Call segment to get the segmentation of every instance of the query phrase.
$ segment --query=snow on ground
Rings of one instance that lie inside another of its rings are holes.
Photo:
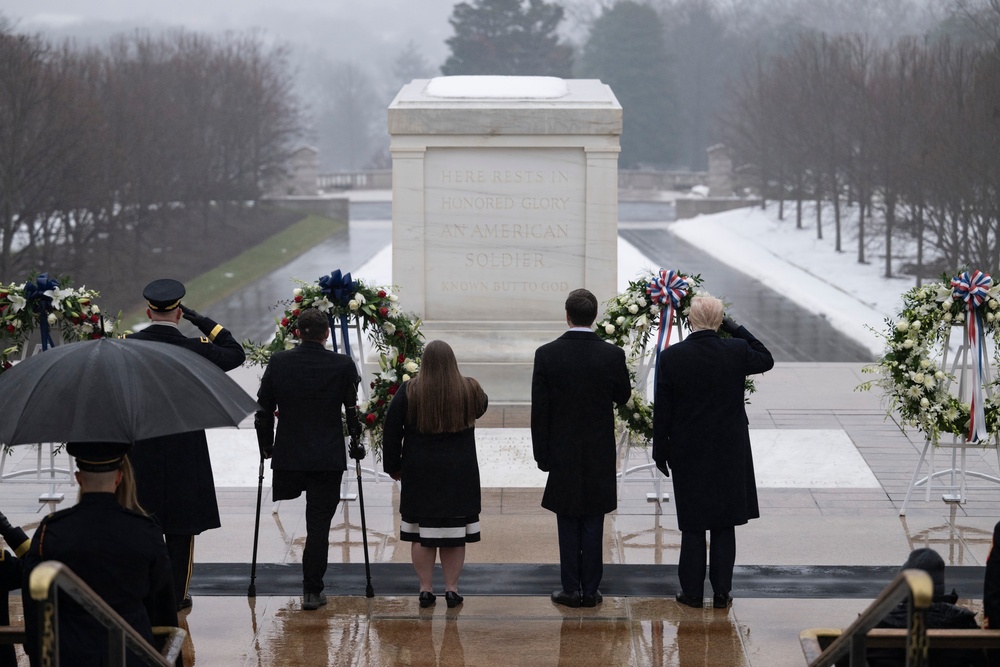
[[[863,344],[876,355],[883,353],[882,339],[868,327],[883,331],[885,317],[894,317],[901,304],[901,295],[915,284],[911,276],[888,279],[882,277],[883,265],[877,258],[878,247],[868,247],[869,256],[876,261],[866,264],[857,263],[855,250],[845,233],[844,252],[834,252],[832,221],[826,222],[826,238],[818,240],[808,217],[804,229],[796,229],[793,216],[777,221],[776,206],[766,210],[755,208],[738,209],[671,223],[667,229],[734,268],[778,290],[811,312],[824,315],[835,328]],[[651,261],[630,243],[619,238],[618,288],[621,292],[636,275],[636,268],[657,270]],[[391,245],[353,273],[375,284],[391,284]]]

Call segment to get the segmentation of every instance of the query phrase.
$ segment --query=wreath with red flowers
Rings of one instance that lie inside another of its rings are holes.
[[[341,329],[343,341],[349,341],[351,325],[356,321],[377,353],[379,369],[368,383],[368,398],[359,404],[359,412],[369,438],[369,447],[378,455],[381,449],[381,432],[388,406],[401,384],[418,373],[423,349],[423,335],[419,330],[420,320],[399,308],[397,296],[390,287],[370,285],[361,280],[352,280],[350,273],[337,270],[313,283],[297,280],[291,299],[280,303],[284,308],[283,316],[276,318],[275,336],[265,345],[248,340],[243,343],[248,363],[265,366],[273,352],[292,348],[299,342],[298,317],[302,309],[314,307],[328,316],[332,332],[337,326]],[[331,337],[336,347],[336,336]],[[350,354],[349,346],[344,352]]]

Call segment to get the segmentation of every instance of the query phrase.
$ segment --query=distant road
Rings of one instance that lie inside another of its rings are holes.
[[[734,317],[766,343],[777,361],[816,362],[864,362],[873,360],[867,349],[833,328],[824,318],[807,311],[758,281],[730,268],[670,233],[668,223],[674,219],[673,204],[668,202],[620,202],[619,215],[622,224],[618,233],[649,257],[652,264],[701,274],[709,291],[724,298],[732,304]],[[391,242],[391,204],[387,202],[352,202],[349,229],[336,234],[311,250],[209,309],[207,314],[221,322],[240,339],[249,338],[259,342],[267,340],[273,335],[276,317],[282,317],[284,306],[279,303],[290,298],[293,285],[291,278],[313,281],[337,268],[347,271],[360,267]]]

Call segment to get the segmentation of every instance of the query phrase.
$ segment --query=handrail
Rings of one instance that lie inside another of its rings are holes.
[[[834,665],[840,659],[849,655],[849,667],[864,667],[866,663],[867,635],[879,622],[903,600],[910,598],[908,625],[906,641],[907,667],[924,667],[928,662],[928,653],[926,613],[933,600],[933,581],[927,572],[917,569],[906,569],[899,573],[864,612],[825,649],[817,655],[818,643],[810,641],[816,630],[800,632],[800,642],[810,667],[826,667]]]
[[[169,628],[162,655],[158,652],[127,622],[66,565],[57,561],[43,561],[32,570],[29,580],[29,596],[38,603],[38,645],[34,647],[41,665],[59,667],[58,591],[62,590],[108,630],[109,664],[124,667],[126,663],[126,647],[146,664],[161,667],[174,667],[187,631],[180,628]],[[157,627],[158,635],[164,629]]]

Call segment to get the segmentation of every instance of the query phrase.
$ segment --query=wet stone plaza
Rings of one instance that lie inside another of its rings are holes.
[[[305,538],[304,499],[275,503],[269,498],[270,470],[265,472],[254,598],[249,599],[259,460],[252,424],[209,432],[223,525],[196,538],[191,608],[180,615],[189,636],[183,655],[187,666],[316,665],[613,665],[751,666],[804,665],[797,633],[809,627],[847,627],[889,581],[912,548],[930,546],[947,562],[946,587],[958,589],[961,604],[981,610],[983,568],[1000,508],[1000,488],[971,480],[964,504],[943,502],[941,489],[917,490],[902,517],[899,513],[924,444],[919,433],[904,433],[886,416],[877,393],[854,391],[866,379],[860,363],[781,363],[759,379],[749,413],[762,516],[737,529],[737,564],[731,609],[693,609],[674,602],[679,539],[667,478],[659,486],[641,470],[625,478],[618,507],[605,521],[603,603],[587,610],[552,605],[548,594],[559,586],[555,516],[539,507],[544,476],[532,466],[526,405],[492,406],[477,426],[483,482],[482,543],[470,545],[460,587],[465,604],[449,610],[441,596],[434,608],[420,609],[408,548],[398,540],[398,486],[388,478],[376,479],[372,454],[364,462],[363,484],[373,598],[367,598],[360,507],[356,499],[340,503],[331,532],[330,567],[326,577],[328,604],[315,611],[301,610],[301,556]],[[39,501],[41,496],[64,495],[57,508],[73,504],[77,489],[66,481],[38,482],[21,478],[0,483],[0,500],[7,516],[30,532],[53,505]],[[994,449],[970,451],[965,469],[1000,475]],[[38,451],[19,446],[4,461],[4,473],[36,465]],[[253,396],[260,369],[238,369],[232,374]],[[646,463],[644,450],[621,452],[629,469]],[[952,459],[942,450],[935,454],[935,470],[950,468]],[[17,592],[11,595],[12,623],[22,622]],[[350,471],[344,495],[356,495],[356,480]],[[56,462],[67,468],[70,459],[61,453]]]

